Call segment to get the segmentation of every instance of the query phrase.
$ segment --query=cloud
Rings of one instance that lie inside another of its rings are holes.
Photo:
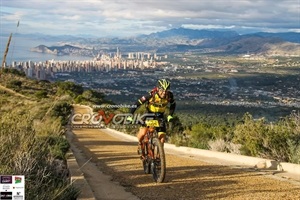
[[[100,32],[109,36],[128,36],[138,34],[155,32],[169,29],[171,27],[187,27],[200,29],[219,28],[237,30],[243,29],[245,27],[244,31],[259,30],[268,30],[279,31],[300,30],[299,14],[300,10],[299,0],[229,0],[225,1],[221,0],[171,0],[133,0],[129,1],[119,0],[58,0],[54,1],[40,0],[13,0],[7,1],[1,0],[1,22],[4,21],[3,26],[8,27],[12,23],[16,24],[16,20],[20,19],[27,29],[21,31],[28,32],[43,32],[49,34],[97,34]]]

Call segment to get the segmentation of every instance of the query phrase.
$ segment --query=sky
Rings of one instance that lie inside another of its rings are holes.
[[[50,0],[0,0],[1,33],[40,33],[50,35],[92,35],[98,37],[128,37],[153,33],[180,27],[194,29],[218,29],[233,30],[242,34],[261,31],[268,32],[300,32],[300,0]],[[21,22],[17,28],[18,21]]]

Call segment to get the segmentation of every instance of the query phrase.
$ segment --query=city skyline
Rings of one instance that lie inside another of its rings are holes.
[[[13,0],[7,1],[1,0],[0,6],[1,8],[1,34],[5,34],[13,32],[20,32],[25,34],[40,33],[48,35],[82,35],[100,37],[126,37],[152,33],[180,27],[194,29],[212,29],[233,30],[242,34],[261,31],[268,32],[300,32],[300,4],[299,0],[285,0],[281,1],[263,0],[254,1],[246,0],[213,1],[181,0],[175,1],[165,0],[161,1],[155,0],[146,0],[142,1],[138,0],[129,1],[89,0],[85,1],[71,0],[49,2],[44,0],[29,0],[25,1],[17,0]],[[20,26],[16,29],[18,21],[20,21]]]

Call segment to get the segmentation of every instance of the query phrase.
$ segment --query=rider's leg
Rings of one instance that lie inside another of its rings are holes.
[[[146,135],[147,131],[147,127],[140,127],[138,134],[137,132],[138,143],[139,141],[138,146],[138,151],[137,149],[139,155],[143,154],[143,150],[142,143],[143,140],[145,135]]]
[[[164,143],[166,139],[166,124],[164,123],[163,123],[161,128],[160,126],[158,133],[158,137],[160,141],[162,144],[163,147],[164,145]]]
[[[163,148],[164,148],[164,145],[166,133],[164,132],[158,132],[158,138],[160,141]],[[158,154],[157,153],[156,158],[160,158],[160,154]]]
[[[140,127],[139,131],[137,135],[138,140],[140,144],[141,144],[143,140],[145,135],[146,135],[147,129],[147,127]]]

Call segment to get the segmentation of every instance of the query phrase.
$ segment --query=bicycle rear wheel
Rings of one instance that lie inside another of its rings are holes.
[[[151,163],[151,171],[155,182],[161,183],[164,181],[166,172],[166,162],[164,150],[162,144],[159,140],[158,138],[153,138],[152,145],[153,143],[153,159]]]

